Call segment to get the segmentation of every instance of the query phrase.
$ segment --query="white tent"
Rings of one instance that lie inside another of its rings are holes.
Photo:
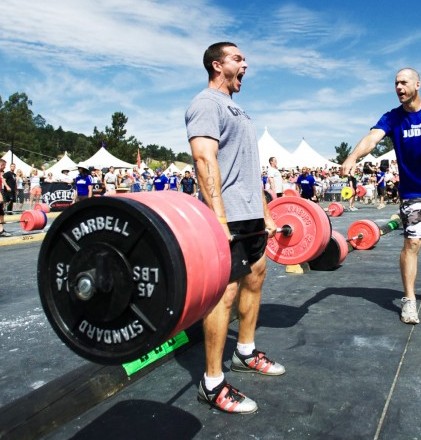
[[[296,165],[293,160],[292,155],[271,136],[266,127],[264,133],[258,141],[258,147],[259,151],[260,163],[261,167],[265,169],[269,166],[269,157],[276,157],[278,162],[278,166],[281,170],[281,168],[288,169],[293,167]]]
[[[48,174],[50,171],[56,179],[60,179],[60,178],[62,174],[62,170],[70,170],[69,175],[74,178],[78,175],[76,168],[77,168],[77,164],[68,156],[67,152],[65,152],[62,158],[52,166],[45,171],[45,174]]]
[[[23,161],[17,156],[13,152],[13,161],[12,158],[12,153],[10,149],[2,158],[3,159],[7,162],[6,165],[5,171],[9,171],[10,169],[10,164],[13,163],[16,165],[15,173],[19,168],[23,173],[28,178],[33,168],[29,165]]]
[[[373,165],[380,164],[380,157],[375,157],[370,153],[368,153],[360,162],[359,161],[357,165],[362,165],[366,162],[371,162]]]
[[[95,154],[88,159],[80,163],[88,168],[92,166],[99,169],[108,168],[112,165],[114,168],[118,168],[133,169],[133,164],[123,161],[112,155],[105,147],[101,147]]]
[[[177,172],[177,174],[181,173],[181,170],[173,163],[171,163],[169,167],[165,170],[164,170],[163,174],[167,175],[168,174],[174,174],[172,173]]]
[[[324,169],[334,167],[338,167],[338,164],[330,161],[321,155],[308,144],[303,138],[296,149],[292,155],[295,165],[301,168],[305,166],[311,168],[315,168],[320,167]]]

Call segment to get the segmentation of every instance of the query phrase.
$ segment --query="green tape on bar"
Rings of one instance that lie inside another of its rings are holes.
[[[185,331],[181,331],[181,332],[160,346],[154,349],[145,355],[138,359],[128,363],[122,365],[126,372],[128,376],[129,376],[135,373],[170,353],[189,342],[188,336]]]

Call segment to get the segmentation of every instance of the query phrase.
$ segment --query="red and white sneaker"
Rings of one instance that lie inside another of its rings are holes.
[[[247,356],[241,355],[237,349],[235,349],[232,359],[231,368],[232,371],[241,372],[253,372],[265,375],[281,375],[285,373],[285,367],[279,363],[269,360],[266,356],[264,352],[259,351],[255,349],[252,354]]]
[[[206,388],[204,379],[202,379],[199,385],[198,394],[198,401],[201,403],[208,404],[212,407],[224,412],[236,414],[250,414],[257,411],[258,407],[255,401],[247,397],[229,384],[225,380],[211,391]]]

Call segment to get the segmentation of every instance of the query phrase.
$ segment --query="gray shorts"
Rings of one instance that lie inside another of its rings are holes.
[[[404,230],[404,238],[421,238],[421,198],[415,199],[408,199],[402,200],[400,207],[400,214]]]

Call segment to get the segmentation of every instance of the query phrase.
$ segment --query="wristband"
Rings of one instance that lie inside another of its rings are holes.
[[[227,224],[227,221],[226,217],[222,216],[218,216],[218,219],[219,223],[223,224]]]

